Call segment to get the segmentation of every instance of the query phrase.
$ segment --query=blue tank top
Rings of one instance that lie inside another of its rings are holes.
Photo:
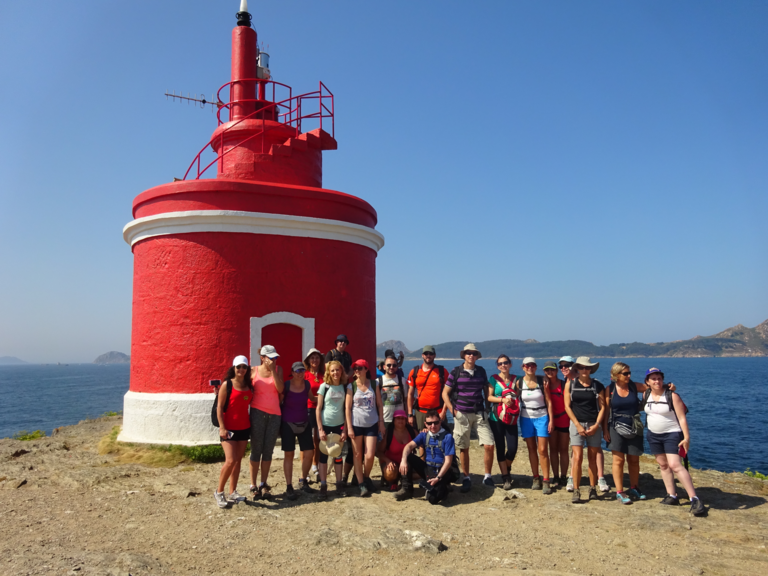
[[[621,397],[618,392],[618,387],[615,387],[614,392],[611,397],[610,404],[613,419],[620,417],[622,421],[626,421],[630,419],[635,415],[639,413],[639,402],[636,390],[634,386],[630,384],[628,397]]]

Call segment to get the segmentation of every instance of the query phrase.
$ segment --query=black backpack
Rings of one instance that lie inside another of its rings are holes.
[[[673,399],[673,394],[677,394],[683,404],[684,414],[687,414],[689,411],[686,404],[683,402],[681,397],[677,393],[672,391],[666,386],[664,388],[664,394],[666,402],[668,405],[671,412],[677,416],[674,410]],[[648,387],[644,393],[640,405],[640,411],[644,411],[645,407],[649,400],[651,393],[650,387]],[[652,403],[654,401],[649,401]]]
[[[211,412],[211,420],[214,427],[220,427],[220,424],[218,420],[217,410],[218,402],[218,397],[219,389],[216,389],[215,397]],[[222,412],[226,412],[230,399],[233,386],[231,379],[226,381],[227,390],[226,395],[226,400]]]

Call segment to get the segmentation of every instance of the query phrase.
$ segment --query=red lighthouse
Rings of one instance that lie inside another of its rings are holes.
[[[133,220],[124,227],[124,237],[134,253],[133,302],[130,389],[124,399],[124,422],[120,441],[193,444],[215,442],[217,433],[210,423],[211,392],[208,380],[221,378],[236,354],[248,354],[252,364],[258,364],[258,350],[264,343],[276,346],[285,371],[312,347],[330,350],[338,333],[347,333],[353,356],[375,360],[375,267],[377,251],[384,245],[383,236],[375,230],[378,215],[368,203],[354,196],[322,188],[322,152],[336,149],[333,95],[321,82],[317,91],[294,96],[290,87],[270,80],[268,54],[258,51],[256,34],[244,1],[232,34],[231,81],[219,89],[219,125],[182,180],[157,186],[138,195],[133,202]]]

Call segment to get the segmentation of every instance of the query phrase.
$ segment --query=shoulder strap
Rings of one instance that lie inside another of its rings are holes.
[[[514,382],[514,387],[519,393],[522,389],[523,377],[521,376],[522,377],[517,377]]]
[[[383,376],[379,376],[378,378],[377,376],[376,382],[379,388],[382,388],[383,386]]]
[[[544,391],[544,387],[543,376],[541,376],[537,375],[536,378],[538,387],[542,390],[542,394]]]
[[[398,373],[397,377],[398,385],[401,394],[401,398],[405,399],[405,392],[403,380],[402,376]]]
[[[226,412],[227,408],[229,404],[233,387],[233,383],[232,383],[231,379],[228,379],[226,384],[227,386],[227,390],[224,408],[223,408],[222,412]]]
[[[447,379],[445,366],[440,365],[436,365],[434,366],[438,368],[441,384],[442,385],[444,385]]]

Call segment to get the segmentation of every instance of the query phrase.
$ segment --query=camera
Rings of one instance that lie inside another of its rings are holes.
[[[219,379],[215,379],[213,380],[209,380],[209,385],[212,386],[216,387],[221,386],[221,380]]]

